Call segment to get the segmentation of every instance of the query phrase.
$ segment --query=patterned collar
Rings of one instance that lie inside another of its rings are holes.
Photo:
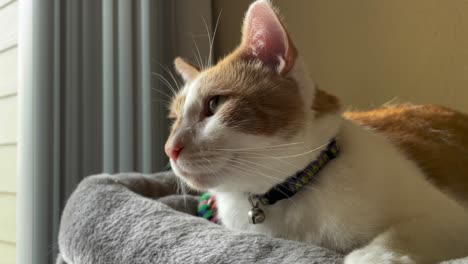
[[[272,205],[281,200],[289,198],[293,196],[308,184],[312,183],[317,181],[317,176],[321,169],[331,160],[337,157],[339,153],[339,149],[336,143],[336,139],[333,138],[324,150],[318,155],[317,159],[308,164],[306,168],[297,172],[293,175],[289,177],[283,182],[273,187],[267,192],[263,194],[251,194],[249,199],[258,201],[261,205]]]
[[[248,214],[249,223],[254,224],[260,224],[264,222],[266,218],[266,213],[258,206],[263,205],[272,205],[281,200],[290,198],[302,189],[306,185],[317,181],[317,176],[321,169],[331,160],[337,157],[339,153],[339,149],[336,143],[336,139],[334,137],[323,151],[318,155],[317,159],[308,164],[306,168],[297,172],[293,175],[289,177],[283,182],[273,187],[267,192],[263,194],[250,194],[247,196],[252,207]]]
[[[263,205],[272,205],[281,200],[290,198],[308,184],[312,183],[317,181],[317,176],[321,169],[331,160],[337,157],[339,153],[339,149],[336,142],[336,139],[333,138],[322,152],[318,155],[317,159],[308,164],[305,169],[297,172],[292,176],[288,177],[285,181],[273,187],[267,192],[263,194],[249,194],[249,201],[253,208],[248,213],[248,219],[250,224],[260,224],[264,222],[266,218],[266,213],[258,206]],[[220,224],[218,217],[216,197],[206,192],[199,200],[198,215],[212,222]]]

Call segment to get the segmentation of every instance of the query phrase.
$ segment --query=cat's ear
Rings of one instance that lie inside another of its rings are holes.
[[[284,26],[268,0],[258,0],[250,5],[245,17],[242,31],[243,33],[241,46],[242,52],[244,56],[257,58],[267,66],[272,68],[281,74],[285,74],[289,72],[294,65],[297,54],[296,50]]]
[[[175,68],[178,73],[183,79],[185,82],[189,82],[196,78],[199,73],[200,73],[200,69],[196,66],[186,61],[180,57],[177,57],[174,61]]]

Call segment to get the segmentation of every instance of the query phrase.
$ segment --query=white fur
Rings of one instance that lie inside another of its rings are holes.
[[[345,264],[364,263],[429,263],[468,255],[468,214],[466,209],[430,184],[415,163],[407,159],[383,136],[349,122],[336,115],[311,123],[292,140],[302,138],[310,150],[336,135],[341,151],[339,158],[330,162],[319,174],[319,182],[302,190],[290,199],[283,200],[271,206],[262,206],[268,217],[264,223],[256,225],[249,224],[247,214],[251,208],[245,192],[225,192],[212,189],[217,196],[221,221],[229,228],[264,233],[272,236],[308,242],[324,246],[345,253],[352,251],[346,258]],[[302,66],[291,73],[305,89],[304,94],[313,93],[313,84],[308,84]],[[317,151],[306,155],[292,158],[287,161],[302,168],[317,155]],[[270,169],[257,167],[258,172],[265,175],[274,175]],[[293,173],[274,176],[284,179]],[[261,174],[253,173],[252,178],[256,178]],[[255,181],[251,181],[250,185],[256,185]]]
[[[217,195],[220,217],[224,225],[232,229],[264,233],[276,237],[309,242],[349,254],[345,260],[345,264],[366,263],[429,263],[468,255],[468,214],[466,209],[426,181],[420,169],[411,161],[407,159],[384,137],[341,118],[339,114],[326,116],[314,121],[314,114],[310,108],[315,90],[314,85],[307,75],[302,61],[298,60],[290,75],[297,80],[304,97],[309,123],[291,139],[242,134],[226,127],[214,116],[200,123],[192,120],[199,113],[203,98],[197,97],[197,81],[186,87],[188,94],[184,112],[186,116],[183,122],[193,130],[192,150],[184,150],[178,163],[171,161],[175,172],[186,179],[189,184],[204,175],[204,186]],[[332,161],[320,172],[318,182],[305,188],[291,198],[280,201],[274,205],[262,207],[268,217],[263,224],[253,225],[248,223],[247,213],[251,208],[246,193],[263,193],[298,170],[304,168],[323,148],[310,151],[324,144],[335,135],[342,152],[338,158]],[[207,159],[200,158],[200,153],[216,154],[200,167],[195,165]],[[290,149],[270,147],[279,144],[292,144]],[[255,153],[269,158],[255,158],[247,153]],[[180,171],[181,167],[192,175],[183,175]]]
[[[267,213],[267,220],[261,225],[252,225],[248,223],[247,213],[250,209],[246,194],[238,192],[217,192],[219,211],[223,224],[230,228],[265,233],[272,236],[308,242],[324,246],[345,253],[371,242],[369,246],[350,254],[345,263],[408,263],[412,259],[427,263],[468,255],[468,216],[464,208],[436,189],[424,179],[420,170],[410,161],[404,158],[385,138],[343,120],[338,141],[342,151],[338,159],[332,161],[320,172],[319,181],[312,189],[304,189],[290,199],[281,201],[274,205],[261,207]]]

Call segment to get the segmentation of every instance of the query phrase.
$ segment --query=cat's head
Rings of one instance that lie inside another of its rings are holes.
[[[309,78],[297,51],[284,26],[269,1],[261,0],[253,3],[246,14],[243,27],[242,42],[236,50],[212,67],[202,70],[178,57],[175,61],[176,69],[185,81],[185,85],[173,100],[169,116],[174,120],[166,146],[166,152],[170,158],[173,171],[192,187],[198,189],[211,189],[260,193],[267,190],[307,164],[314,152],[311,148],[327,141],[336,128],[339,105],[335,97],[316,89],[314,83]]]

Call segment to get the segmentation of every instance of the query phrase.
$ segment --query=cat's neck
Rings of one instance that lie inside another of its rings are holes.
[[[263,151],[261,155],[269,156],[268,158],[255,160],[255,164],[249,163],[252,175],[252,179],[262,179],[254,183],[253,181],[248,190],[236,191],[238,196],[245,196],[246,193],[259,194],[264,194],[273,188],[278,184],[282,184],[298,172],[304,170],[310,163],[316,159],[332,140],[336,139],[339,146],[340,142],[340,131],[343,120],[339,114],[321,117],[320,123],[316,122],[306,123],[302,130],[294,138],[290,139],[291,144],[277,149],[273,148],[266,154]],[[223,192],[232,192],[231,190],[221,189],[209,190],[216,193]],[[240,169],[239,175],[245,176],[246,172]]]
[[[340,142],[340,133],[344,121],[340,114],[331,114],[327,116],[320,117],[320,122],[315,121],[313,122],[308,122],[303,130],[302,134],[297,137],[297,142],[303,141],[303,145],[302,152],[295,154],[286,161],[294,165],[294,168],[291,168],[288,175],[284,175],[285,177],[293,175],[296,172],[305,168],[308,164],[316,159],[332,140],[336,140],[339,146]],[[313,117],[309,117],[311,120]]]

